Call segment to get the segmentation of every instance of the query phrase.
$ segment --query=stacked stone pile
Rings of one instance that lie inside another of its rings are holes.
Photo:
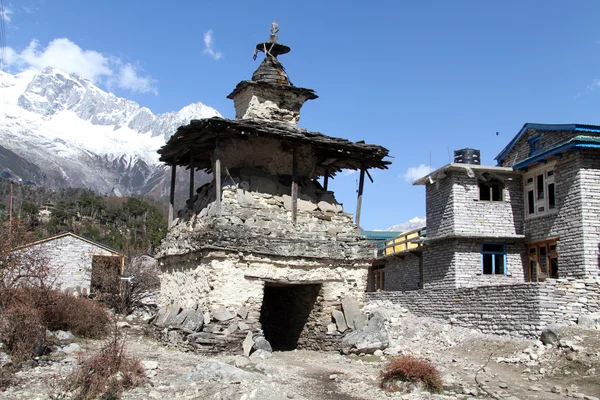
[[[256,315],[250,315],[246,307],[239,307],[234,313],[222,308],[211,311],[203,311],[199,306],[185,307],[173,305],[161,308],[150,322],[155,328],[157,338],[163,342],[184,351],[192,351],[203,354],[207,354],[220,352],[239,353],[239,345],[249,333],[255,332],[257,337],[261,335],[261,331],[258,326]]]

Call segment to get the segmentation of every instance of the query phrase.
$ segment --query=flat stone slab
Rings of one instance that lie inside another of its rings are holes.
[[[346,297],[341,302],[345,320],[349,328],[353,330],[359,329],[360,327],[355,326],[355,321],[360,321],[360,317],[362,314],[360,310],[360,306],[357,300],[353,297]]]
[[[248,333],[242,345],[243,349],[244,355],[248,357],[249,356],[251,351],[254,344],[254,342],[252,332],[248,332]]]
[[[338,331],[343,333],[344,332],[348,329],[348,326],[345,319],[344,314],[344,313],[338,310],[332,310],[332,315],[334,319]]]
[[[215,320],[220,321],[226,321],[234,318],[234,315],[232,314],[227,310],[223,308],[222,308],[215,310],[212,312],[212,316]]]

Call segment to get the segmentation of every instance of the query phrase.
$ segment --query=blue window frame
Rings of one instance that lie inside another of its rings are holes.
[[[529,155],[533,155],[540,152],[542,148],[540,140],[541,138],[541,134],[538,134],[528,139],[528,141],[530,145],[530,151]]]
[[[506,265],[506,245],[503,243],[483,243],[481,247],[482,270],[482,274],[487,275],[505,275],[507,270]]]

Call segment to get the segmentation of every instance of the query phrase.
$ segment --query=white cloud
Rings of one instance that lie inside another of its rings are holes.
[[[19,53],[7,47],[7,61],[9,66],[19,70],[31,69],[40,70],[48,66],[56,68],[68,73],[75,73],[80,76],[88,79],[97,84],[106,84],[109,88],[114,86],[134,92],[157,94],[154,80],[148,76],[140,76],[140,71],[130,63],[125,63],[118,58],[109,56],[93,50],[85,50],[66,38],[59,38],[51,41],[44,49],[37,40],[32,40],[28,46]]]
[[[203,41],[204,40],[205,47],[203,51],[204,54],[208,54],[210,56],[215,60],[219,60],[223,55],[222,53],[213,49],[213,32],[212,30],[208,30],[208,31],[204,33]]]
[[[117,83],[117,86],[122,89],[131,90],[132,92],[147,93],[152,93],[158,96],[158,91],[154,86],[155,80],[147,76],[143,77],[138,75],[138,72],[132,64],[127,63],[119,68]]]
[[[418,179],[432,172],[432,168],[429,165],[421,164],[416,167],[412,167],[408,168],[406,172],[398,178],[402,177],[405,181],[409,182],[413,182]]]
[[[343,176],[348,176],[353,175],[359,172],[357,171],[359,170],[354,170],[348,169],[343,171]]]
[[[10,8],[6,7],[3,7],[3,9],[0,13],[0,17],[7,23],[10,23],[11,21],[11,16],[13,13],[13,12]]]

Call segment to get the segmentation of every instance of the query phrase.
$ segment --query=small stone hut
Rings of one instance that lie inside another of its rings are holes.
[[[318,98],[313,90],[292,85],[278,57],[290,51],[289,47],[278,43],[275,26],[269,41],[257,45],[256,52],[265,52],[265,58],[249,80],[241,81],[228,96],[234,102],[236,119],[211,118],[193,121],[179,129],[159,152],[160,160],[172,168],[169,231],[157,254],[161,269],[161,310],[156,322],[173,341],[180,334],[195,351],[206,352],[220,351],[229,345],[241,350],[240,343],[249,333],[263,335],[276,350],[300,348],[319,349],[336,348],[335,331],[332,327],[332,312],[339,309],[342,299],[352,296],[362,303],[366,286],[368,269],[374,253],[358,228],[365,174],[372,168],[387,169],[388,150],[380,146],[331,137],[299,128],[300,110],[305,101]],[[360,183],[356,222],[344,210],[328,187],[328,181],[343,169],[360,170]],[[190,177],[189,198],[184,209],[174,215],[176,167],[189,169]],[[194,173],[199,170],[213,175],[213,181],[195,188]]]

